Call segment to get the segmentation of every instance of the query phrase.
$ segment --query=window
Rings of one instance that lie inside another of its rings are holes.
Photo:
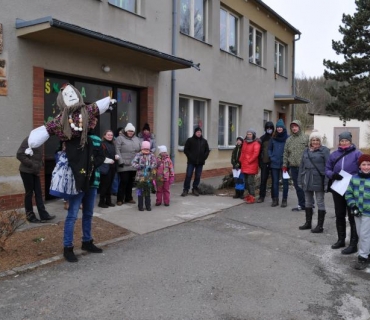
[[[249,61],[260,66],[262,66],[263,52],[263,32],[252,26],[250,26],[249,31]]]
[[[271,111],[265,110],[264,109],[263,122],[263,128],[265,128],[265,124],[269,121],[271,121]]]
[[[235,144],[239,129],[238,122],[239,124],[239,107],[236,106],[220,104],[219,107],[219,115],[218,146],[234,146]]]
[[[116,6],[120,8],[137,14],[140,14],[140,0],[108,0],[108,3],[112,5]]]
[[[181,6],[180,10],[181,15],[180,19],[180,31],[183,33],[202,41],[206,41],[206,22],[207,4],[208,0],[181,0]]]
[[[202,128],[203,136],[205,136],[206,129],[205,124],[207,113],[206,106],[207,104],[205,100],[201,100],[188,98],[180,97],[179,102],[179,116],[178,123],[179,131],[178,146],[184,146],[187,139],[192,136],[196,127]]]
[[[282,74],[280,75],[285,75],[285,46],[282,44],[276,41],[275,44],[275,73]]]
[[[239,19],[234,15],[224,9],[220,9],[220,48],[225,51],[229,52],[236,55],[238,54],[238,23]]]

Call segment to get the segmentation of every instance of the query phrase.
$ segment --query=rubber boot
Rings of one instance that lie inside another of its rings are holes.
[[[143,196],[138,196],[138,207],[139,211],[144,211],[143,204]]]
[[[145,206],[147,211],[151,211],[151,200],[150,196],[145,196]]]
[[[325,218],[326,211],[324,210],[318,210],[318,223],[316,227],[310,231],[313,233],[322,233],[324,229],[323,230],[323,226]]]
[[[304,230],[311,229],[312,217],[313,213],[313,209],[311,208],[305,208],[306,222],[301,226],[299,226],[299,230]]]
[[[273,198],[273,203],[272,201],[271,207],[275,207],[279,205],[279,198]]]
[[[351,214],[352,217],[349,217],[350,228],[351,232],[350,238],[350,242],[349,246],[341,251],[341,253],[346,255],[354,253],[356,253],[358,249],[357,247],[358,241],[358,237],[355,223],[354,218]]]
[[[341,224],[338,224],[338,221],[336,224],[338,237],[338,241],[330,247],[333,249],[338,249],[344,247],[345,247],[346,230],[346,226]]]
[[[73,247],[64,247],[64,251],[63,255],[65,259],[69,262],[77,262],[78,260],[74,253],[73,249],[75,248]]]

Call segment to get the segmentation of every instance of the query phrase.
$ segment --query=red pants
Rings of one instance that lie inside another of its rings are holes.
[[[161,204],[162,202],[162,197],[163,199],[164,204],[169,205],[170,203],[170,185],[169,181],[163,181],[163,185],[159,187],[160,186],[157,186],[156,197],[156,204]]]

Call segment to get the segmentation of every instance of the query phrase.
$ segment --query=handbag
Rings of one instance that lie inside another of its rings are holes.
[[[98,167],[100,173],[104,175],[108,174],[110,167],[111,166],[107,163],[104,163]]]

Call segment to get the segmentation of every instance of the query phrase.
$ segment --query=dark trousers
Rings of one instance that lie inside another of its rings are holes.
[[[122,171],[124,172],[119,172],[120,178],[120,183],[117,195],[117,202],[127,202],[133,199],[132,193],[133,183],[136,175],[136,171]]]
[[[271,171],[270,167],[270,163],[262,163],[260,167],[261,171],[260,176],[260,186],[259,197],[261,198],[265,198],[266,195],[267,181],[269,177]],[[272,192],[272,186],[271,188],[271,194]]]
[[[105,175],[101,174],[100,177],[100,183],[99,187],[100,197],[100,201],[104,202],[109,200],[111,196],[111,189],[115,175],[116,171],[114,166],[110,166],[110,168],[107,174]]]
[[[346,227],[346,214],[348,214],[348,219],[351,225],[355,224],[354,217],[350,212],[350,208],[347,205],[347,203],[344,196],[342,196],[336,192],[334,191],[332,192],[335,210],[336,220],[337,227],[339,225]]]
[[[295,188],[298,200],[298,204],[301,208],[305,208],[305,195],[303,189],[298,186],[298,179],[299,167],[290,167],[290,171],[291,177],[293,181],[294,187]]]
[[[38,212],[41,220],[46,218],[50,215],[46,210],[44,205],[40,180],[40,176],[29,173],[20,172],[23,183],[25,190],[25,196],[24,201],[25,209],[26,213],[33,212],[33,206],[32,202],[33,194],[35,194],[35,200]]]
[[[188,163],[187,166],[186,175],[183,189],[188,191],[190,189],[191,179],[193,175],[194,170],[195,171],[195,175],[193,183],[193,189],[197,189],[199,185],[202,172],[203,165],[196,165]]]

